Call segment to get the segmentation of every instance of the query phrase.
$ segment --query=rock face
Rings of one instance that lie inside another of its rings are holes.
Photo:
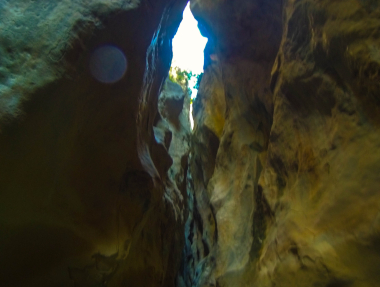
[[[182,106],[174,114],[168,110],[161,120],[182,122],[173,133],[173,140],[166,145],[157,142],[154,135],[154,126],[158,121],[158,96],[169,69],[171,57],[171,40],[179,24],[186,1],[179,0],[155,1],[111,1],[95,0],[71,1],[1,1],[0,6],[0,191],[0,279],[3,286],[174,286],[183,246],[183,229],[186,213],[186,194],[181,192],[185,184],[186,160],[186,136],[189,130],[184,121],[187,111]],[[172,144],[178,145],[179,134],[185,142],[180,151],[172,152]],[[168,123],[170,132],[174,130]]]
[[[379,281],[380,252],[378,246],[380,235],[379,211],[380,203],[380,152],[379,108],[380,82],[380,6],[377,1],[304,1],[298,0],[276,1],[227,1],[193,0],[191,8],[200,25],[201,31],[210,39],[205,51],[205,72],[194,108],[195,129],[189,164],[189,216],[185,229],[186,245],[178,281],[180,286],[305,286],[348,287],[377,286]]]
[[[306,3],[296,1],[285,5],[286,25],[272,79],[275,101],[273,122],[267,166],[261,179],[265,195],[271,208],[276,215],[267,235],[266,243],[260,259],[260,280],[269,285],[271,281],[284,286],[369,286],[378,286],[380,255],[378,247],[379,233],[380,180],[379,125],[379,89],[380,49],[380,5],[372,1],[313,1]],[[289,278],[288,273],[296,274]]]
[[[205,71],[194,107],[195,128],[191,137],[188,119],[189,99],[177,84],[166,81],[171,59],[171,41],[180,21],[186,0],[108,0],[24,1],[0,1],[0,286],[88,286],[269,287],[370,287],[380,285],[380,241],[380,3],[374,0],[191,0],[191,7],[203,34],[209,38],[205,51]]]
[[[169,176],[172,181],[176,183],[177,187],[181,188],[182,192],[186,194],[186,178],[189,148],[190,148],[190,137],[191,131],[189,119],[190,97],[184,92],[179,84],[166,80],[164,87],[160,95],[158,105],[159,114],[161,117],[157,122],[155,126],[155,136],[159,127],[161,127],[162,132],[159,134],[164,134],[164,144],[167,148],[173,162],[169,170]]]

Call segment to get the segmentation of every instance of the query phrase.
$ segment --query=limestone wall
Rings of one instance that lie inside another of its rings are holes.
[[[379,235],[380,177],[379,87],[380,7],[376,1],[220,1],[192,0],[192,10],[209,42],[205,52],[206,70],[194,111],[195,125],[195,144],[192,149],[190,165],[192,183],[188,193],[193,195],[187,227],[185,272],[180,275],[182,286],[326,286],[331,287],[378,286],[380,254],[378,248]]]

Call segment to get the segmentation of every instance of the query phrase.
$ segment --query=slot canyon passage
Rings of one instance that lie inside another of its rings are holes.
[[[187,0],[74,0],[52,1],[2,0],[0,4],[0,285],[6,287],[28,286],[95,287],[103,286],[226,287],[380,287],[380,2],[373,0],[190,0],[190,6],[201,32],[208,40],[205,50],[204,74],[193,107],[194,129],[189,128],[189,100],[178,84],[166,81],[172,58],[172,40],[180,24]]]

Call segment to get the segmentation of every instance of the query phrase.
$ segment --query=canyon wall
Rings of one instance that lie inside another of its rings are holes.
[[[191,7],[203,35],[209,38],[205,51],[205,70],[193,108],[195,126],[191,136],[188,119],[190,101],[179,85],[166,80],[171,60],[171,41],[180,23],[186,0],[107,0],[25,1],[0,1],[0,280],[2,286],[124,286],[233,287],[237,286],[284,287],[378,287],[380,256],[380,176],[380,4],[375,0],[191,0]]]
[[[158,111],[158,96],[169,70],[171,58],[171,41],[179,25],[186,0],[152,1],[108,1],[98,0],[76,1],[0,1],[0,245],[0,286],[174,286],[183,246],[183,228],[186,216],[186,195],[184,191],[186,170],[189,128],[186,122],[189,102],[179,87],[174,84],[160,95],[160,111]],[[166,141],[160,143],[160,134],[166,135]],[[183,142],[182,149],[175,149],[179,141]]]
[[[378,286],[380,257],[378,245],[380,238],[379,208],[380,204],[380,123],[379,118],[380,96],[380,6],[377,1],[277,0],[231,1],[191,0],[191,7],[202,33],[210,39],[205,50],[205,71],[194,107],[195,124],[189,163],[188,188],[190,213],[185,228],[186,244],[178,280],[180,286],[282,286],[312,286],[341,287]]]

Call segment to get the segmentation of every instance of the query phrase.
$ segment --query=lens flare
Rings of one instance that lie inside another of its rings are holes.
[[[114,83],[120,80],[124,75],[127,69],[127,60],[123,52],[118,48],[114,46],[109,45],[105,45],[96,49],[93,53],[90,59],[90,71],[93,77],[99,81],[103,83]]]

